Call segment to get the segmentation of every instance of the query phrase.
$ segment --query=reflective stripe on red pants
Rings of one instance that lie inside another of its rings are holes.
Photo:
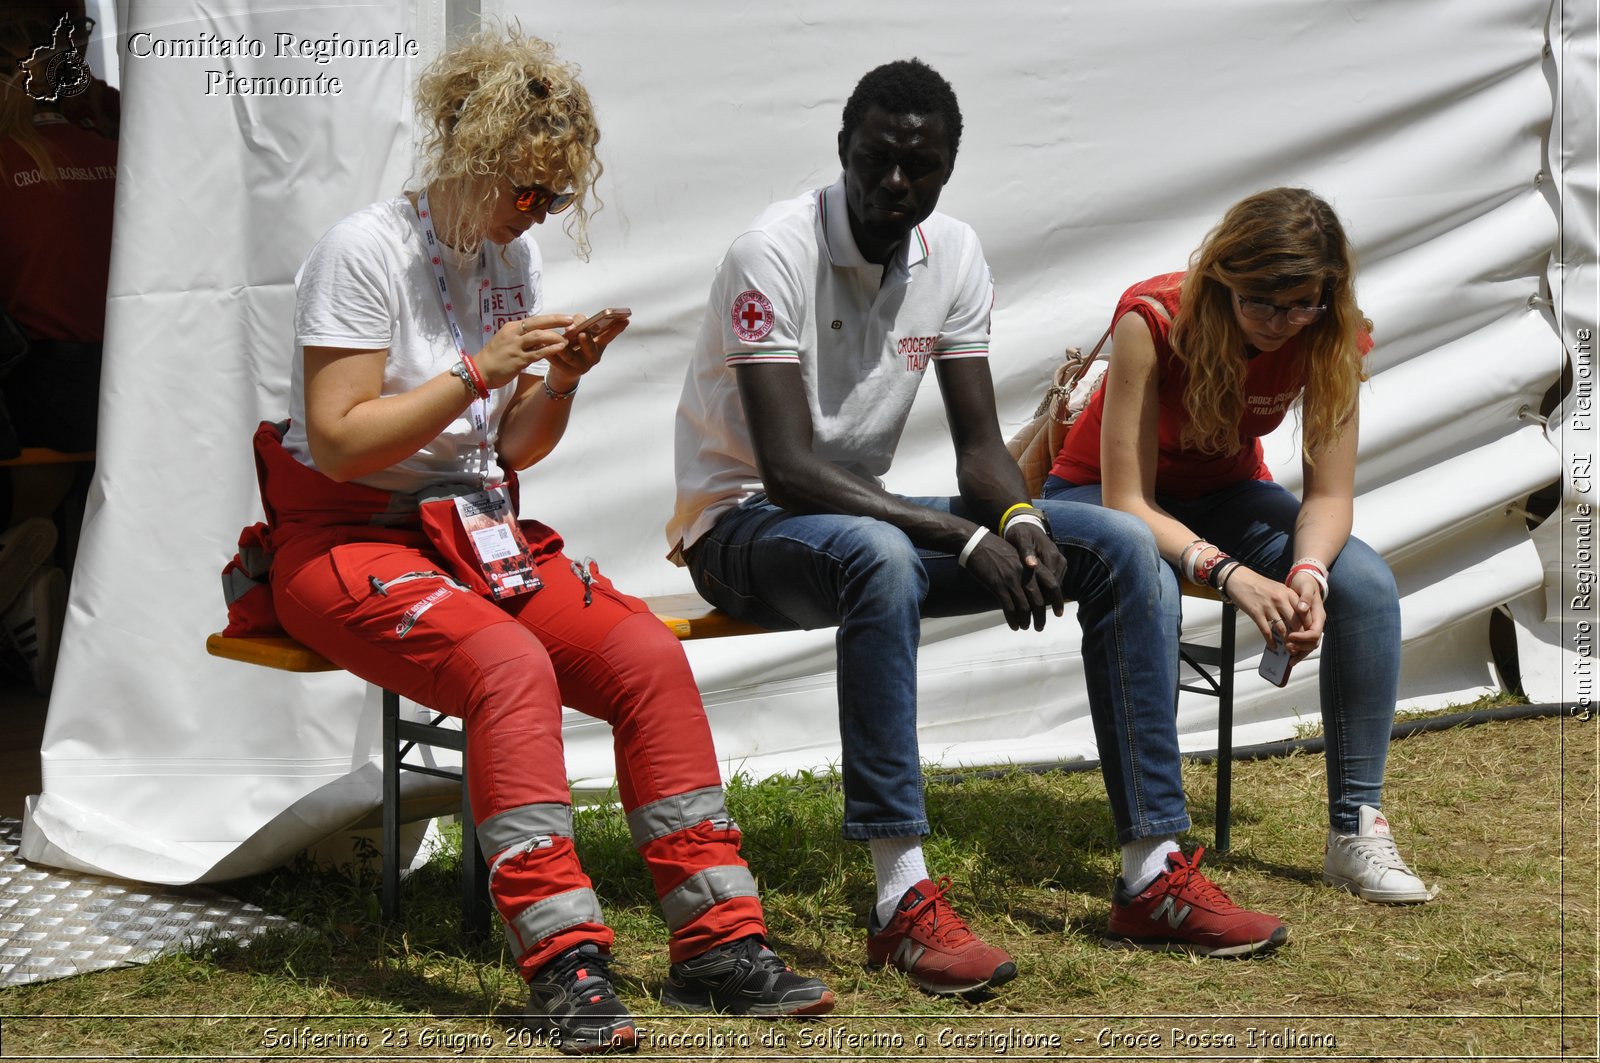
[[[641,846],[672,930],[671,956],[676,963],[725,940],[766,932],[754,884],[738,852],[740,835],[721,809],[720,778],[704,710],[680,644],[641,602],[617,592],[603,576],[586,588],[562,554],[546,558],[537,567],[543,590],[496,604],[460,587],[419,534],[415,544],[362,542],[333,545],[344,531],[280,538],[271,579],[276,609],[286,631],[352,673],[433,709],[463,718],[467,739],[470,795],[485,851],[494,867],[489,887],[525,977],[562,950],[587,940],[609,948],[611,937],[571,845],[569,795],[561,734],[561,705],[566,704],[612,725],[620,793],[625,809],[675,808],[674,797],[716,790],[715,804],[701,798],[672,820],[669,832]],[[711,811],[693,823],[685,820],[704,807]]]

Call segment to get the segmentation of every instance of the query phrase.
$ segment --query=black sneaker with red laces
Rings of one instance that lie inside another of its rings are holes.
[[[633,1051],[637,1046],[637,1034],[631,1014],[617,997],[610,981],[610,955],[591,942],[568,949],[540,968],[530,980],[530,996],[522,1019],[528,1027],[549,1033],[549,1043],[567,1054]]]
[[[727,942],[680,963],[672,964],[661,996],[664,1004],[693,1011],[719,1011],[724,1013],[776,1017],[821,1015],[834,1009],[835,996],[820,980],[797,974],[779,958],[760,936],[751,936]]]
[[[1136,896],[1131,894],[1120,876],[1116,879],[1106,944],[1113,947],[1186,952],[1220,958],[1244,957],[1272,952],[1287,940],[1287,928],[1275,916],[1241,908],[1198,870],[1203,847],[1186,860],[1180,851],[1167,855],[1168,869]]]

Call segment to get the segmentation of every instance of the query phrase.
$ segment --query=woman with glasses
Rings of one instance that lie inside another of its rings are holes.
[[[530,992],[526,1015],[569,1052],[633,1048],[636,1029],[610,982],[611,934],[576,856],[561,730],[563,704],[613,725],[619,792],[672,934],[664,1002],[681,1007],[772,1015],[825,1013],[835,998],[819,981],[794,974],[766,946],[762,907],[724,802],[712,740],[696,686],[679,643],[643,603],[614,589],[590,558],[569,559],[555,530],[518,516],[516,473],[551,453],[580,402],[580,385],[626,326],[625,316],[586,332],[584,316],[547,310],[533,226],[570,207],[568,230],[581,254],[599,164],[595,112],[576,71],[541,40],[514,33],[482,35],[442,56],[422,75],[415,98],[425,154],[420,185],[341,220],[316,244],[298,275],[289,425],[258,430],[257,451],[273,561],[268,582],[282,629],[354,674],[465,721],[469,791],[478,837],[490,863],[489,889]],[[542,508],[536,486],[526,509]]]
[[[1376,903],[1423,903],[1434,895],[1400,858],[1379,802],[1400,674],[1400,620],[1397,587],[1384,560],[1351,534],[1357,441],[1357,396],[1372,328],[1355,301],[1352,251],[1339,219],[1325,201],[1303,189],[1279,188],[1252,195],[1232,207],[1191,258],[1189,271],[1155,277],[1129,287],[1114,312],[1113,355],[1102,386],[1068,434],[1043,491],[1047,498],[1093,501],[1137,515],[1149,525],[1175,578],[1212,587],[1254,621],[1284,682],[1291,665],[1321,645],[1320,694],[1325,735],[1330,824],[1323,880]],[[1260,439],[1279,425],[1295,403],[1302,426],[1304,486],[1301,500],[1271,481]]]

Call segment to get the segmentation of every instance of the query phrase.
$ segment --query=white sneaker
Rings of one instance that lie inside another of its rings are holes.
[[[34,517],[24,520],[0,533],[0,610],[7,608],[20,596],[34,574],[50,557],[56,546],[57,534],[54,524],[45,518]]]
[[[1329,832],[1325,853],[1323,880],[1325,884],[1340,887],[1366,901],[1385,904],[1426,903],[1437,895],[1439,887],[1428,888],[1419,877],[1411,871],[1399,854],[1386,819],[1378,809],[1364,805],[1359,810],[1359,832],[1353,835]]]
[[[47,565],[34,574],[21,593],[0,618],[5,636],[25,663],[29,678],[38,694],[48,694],[52,686],[67,600],[68,584],[63,570]]]

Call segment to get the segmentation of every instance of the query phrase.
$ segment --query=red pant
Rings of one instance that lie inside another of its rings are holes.
[[[283,629],[357,676],[465,721],[469,791],[480,840],[491,862],[489,888],[526,978],[559,952],[583,941],[609,946],[612,938],[573,850],[569,793],[562,744],[562,704],[612,724],[620,793],[635,840],[651,872],[672,935],[671,958],[677,963],[716,944],[766,930],[753,880],[738,853],[741,834],[724,809],[713,743],[697,688],[678,640],[638,600],[619,593],[597,572],[589,595],[564,554],[545,558],[538,567],[542,591],[496,603],[453,581],[432,546],[419,533],[414,543],[340,542],[350,528],[279,537],[270,582]]]

